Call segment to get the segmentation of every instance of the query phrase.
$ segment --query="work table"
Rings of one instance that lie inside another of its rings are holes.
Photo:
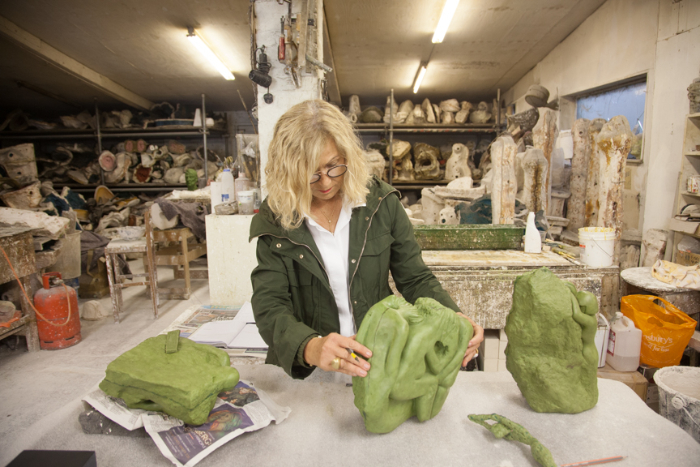
[[[285,466],[331,465],[336,466],[414,465],[537,466],[527,446],[495,438],[490,432],[468,420],[468,414],[498,413],[522,425],[551,451],[557,464],[562,464],[620,455],[628,456],[626,460],[612,465],[623,467],[657,466],[668,465],[672,456],[674,467],[695,467],[700,456],[700,445],[680,428],[649,409],[631,389],[616,381],[599,379],[600,399],[595,408],[577,415],[535,413],[530,409],[509,373],[460,372],[441,412],[431,420],[420,423],[413,417],[391,433],[379,435],[366,431],[346,378],[339,374],[317,371],[304,381],[293,380],[277,367],[259,364],[235,364],[243,380],[251,381],[280,405],[289,406],[292,410],[288,418],[279,425],[273,424],[259,431],[243,435],[227,443],[198,464],[203,467],[232,465]],[[93,450],[97,452],[98,466],[137,465],[165,466],[173,465],[162,456],[151,439],[83,434],[77,420],[83,406],[77,401],[63,411],[64,420],[55,424],[60,430],[47,429],[29,449]]]

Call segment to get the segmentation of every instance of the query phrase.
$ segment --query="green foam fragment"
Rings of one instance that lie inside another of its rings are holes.
[[[174,353],[165,353],[167,335],[160,335],[148,339],[118,357],[108,365],[105,378],[100,384],[100,388],[108,395],[123,399],[128,407],[164,412],[192,425],[200,425],[206,422],[220,392],[233,388],[239,382],[239,372],[231,367],[228,354],[222,350],[208,345],[198,344],[186,338],[179,338],[178,345],[179,350]]]

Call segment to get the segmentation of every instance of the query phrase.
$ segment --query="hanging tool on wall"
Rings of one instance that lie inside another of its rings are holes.
[[[269,88],[272,82],[272,79],[269,74],[271,68],[271,64],[269,61],[265,52],[265,45],[258,49],[256,49],[261,51],[256,60],[256,68],[249,73],[249,79],[258,85],[267,88],[268,92],[263,97],[264,101],[269,104],[273,102],[273,95],[269,92]]]
[[[285,63],[285,18],[283,15],[280,19],[281,31],[278,47],[278,59],[281,63]]]

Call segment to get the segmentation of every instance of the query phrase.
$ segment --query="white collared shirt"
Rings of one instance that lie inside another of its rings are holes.
[[[344,196],[342,206],[334,233],[332,233],[320,225],[308,215],[305,215],[305,221],[321,254],[323,262],[338,309],[340,326],[340,334],[348,337],[354,335],[356,332],[349,295],[349,266],[348,262],[349,248],[349,226],[353,208],[366,205],[364,203],[353,206]]]

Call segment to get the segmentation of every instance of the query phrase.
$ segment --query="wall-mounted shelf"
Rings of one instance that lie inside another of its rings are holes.
[[[700,175],[700,151],[696,149],[700,148],[700,113],[689,114],[686,119],[683,142],[683,154],[677,190],[677,195],[674,212],[680,215],[680,210],[689,204],[700,204],[700,193],[692,193],[687,191],[687,184],[690,177]],[[669,228],[674,232],[673,239],[673,244],[672,261],[676,261],[678,246],[684,235],[700,238],[700,231],[697,230],[698,223],[684,221],[679,219],[671,218]]]

